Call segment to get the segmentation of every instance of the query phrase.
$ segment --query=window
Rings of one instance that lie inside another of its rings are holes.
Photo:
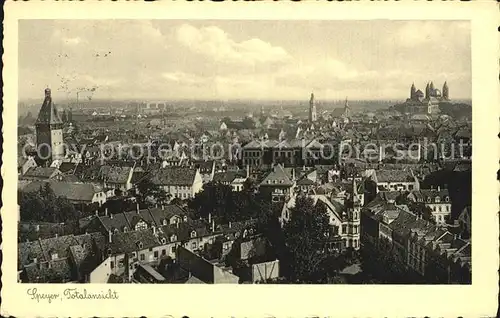
[[[347,225],[343,224],[345,225],[342,225],[342,234],[346,234],[347,232]]]
[[[154,251],[154,257],[157,258],[158,258],[159,253],[157,252],[159,251]]]
[[[114,269],[114,263],[112,260],[110,263],[110,268],[113,269]]]
[[[149,248],[150,253],[153,249],[151,248]]]
[[[162,249],[162,255],[166,255],[166,249]]]
[[[145,260],[145,254],[140,254],[140,260],[143,261]]]
[[[192,242],[191,245],[192,250],[195,250],[197,247],[197,243],[196,242]]]
[[[224,243],[223,245],[223,249],[226,250],[229,248],[229,244],[228,243]]]
[[[171,253],[175,253],[176,251],[176,246],[175,245],[171,247]]]

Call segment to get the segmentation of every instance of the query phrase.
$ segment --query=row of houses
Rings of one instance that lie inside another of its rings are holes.
[[[395,260],[399,260],[400,266],[418,275],[427,282],[438,283],[471,283],[471,244],[470,239],[461,238],[461,231],[455,227],[447,225],[441,222],[432,222],[424,219],[422,215],[418,215],[410,211],[406,205],[398,205],[392,200],[377,199],[364,206],[361,213],[362,243],[369,248],[373,248],[382,241],[388,242],[392,247]],[[429,204],[439,204],[442,198],[436,195]],[[408,196],[414,197],[418,193],[412,193]]]

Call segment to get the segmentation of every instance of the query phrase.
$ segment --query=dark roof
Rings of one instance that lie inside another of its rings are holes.
[[[131,167],[127,167],[111,166],[105,165],[100,168],[99,175],[103,177],[106,182],[113,183],[117,183],[122,184],[127,182],[128,180],[129,175],[133,168]]]
[[[409,171],[401,170],[392,170],[380,169],[375,172],[376,174],[377,182],[411,182],[415,180]]]
[[[63,123],[59,116],[56,108],[52,101],[50,89],[46,89],[45,92],[46,95],[44,101],[40,110],[36,121],[36,125],[43,124],[47,124],[51,125],[58,124],[63,124]]]
[[[74,262],[77,266],[83,263],[96,247],[98,251],[103,251],[105,242],[104,237],[99,233],[92,233],[75,236],[73,235],[62,236],[22,243],[18,243],[18,268],[26,270],[27,278],[29,282],[43,282],[49,277],[45,277],[51,272],[56,276],[58,281],[67,281],[71,276],[71,263]],[[50,272],[47,264],[50,263]],[[72,262],[68,261],[73,258]]]
[[[59,182],[60,181],[35,181],[25,186],[22,190],[24,192],[35,192],[39,190],[42,185],[42,188],[45,184],[49,184],[56,196],[60,196],[66,198],[71,201],[91,201],[95,193],[102,191],[102,189],[96,188],[93,184],[85,183]]]
[[[186,167],[166,166],[168,167],[153,170],[151,174],[152,176],[151,180],[154,184],[161,185],[193,185],[197,170],[192,168]]]
[[[53,175],[58,173],[60,171],[56,168],[52,167],[32,167],[22,176],[25,177],[32,177],[42,179],[47,179],[52,177]]]
[[[99,216],[98,218],[100,222],[106,230],[114,231],[114,229],[117,229],[122,232],[125,227],[132,229],[141,219],[150,225],[160,226],[163,224],[163,220],[171,218],[176,215],[180,217],[187,215],[186,211],[176,205],[167,205],[162,208],[157,208],[143,209],[138,211],[130,211],[121,213],[117,213],[109,216]]]

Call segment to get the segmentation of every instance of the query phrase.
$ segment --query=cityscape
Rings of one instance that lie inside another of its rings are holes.
[[[19,23],[20,92],[18,109],[18,283],[247,284],[471,284],[472,116],[469,25],[458,21],[382,21],[322,22],[286,21],[269,31],[269,21],[86,21],[36,20]],[[443,44],[451,29],[455,30],[454,38]],[[335,35],[327,35],[329,28],[338,30]],[[39,58],[43,51],[53,57]]]

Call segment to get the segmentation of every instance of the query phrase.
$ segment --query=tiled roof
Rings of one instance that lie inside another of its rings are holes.
[[[18,268],[29,267],[33,267],[34,259],[38,263],[51,262],[52,268],[54,268],[54,264],[71,256],[76,256],[78,260],[83,260],[90,250],[94,245],[102,250],[104,239],[101,233],[91,233],[93,234],[73,235],[69,235],[56,237],[18,244]],[[51,257],[57,253],[57,257],[54,261]],[[73,246],[80,246],[73,249],[74,255],[71,255]]]
[[[138,214],[136,211],[130,211],[121,213],[117,213],[109,216],[98,216],[99,220],[106,230],[114,231],[115,228],[122,232],[125,226],[130,230],[141,220],[143,220],[150,225],[159,226],[163,224],[163,220],[168,219],[176,215],[182,217],[188,213],[176,205],[167,205],[162,208],[164,209],[159,208],[141,209]]]
[[[93,184],[87,183],[73,183],[69,182],[49,181],[34,181],[22,189],[23,192],[34,192],[39,190],[42,185],[49,184],[56,196],[60,196],[66,198],[71,201],[91,201],[95,193],[100,191],[96,189]]]
[[[50,94],[50,90],[48,90],[48,96],[46,92],[46,95],[44,101],[38,115],[38,117],[36,121],[36,125],[41,124],[48,124],[52,125],[57,124],[62,124],[62,121],[59,116],[57,109],[53,103]]]
[[[50,178],[59,171],[57,168],[51,167],[32,167],[22,176],[25,177],[33,177],[41,179],[46,179]]]
[[[184,186],[193,184],[196,176],[197,170],[187,167],[175,167],[167,166],[167,167],[154,170],[151,174],[153,183],[159,185],[180,185]]]
[[[281,165],[277,165],[275,166],[274,166],[272,171],[268,173],[268,174],[261,183],[260,185],[263,186],[267,186],[271,185],[278,186],[291,186],[295,183],[291,180],[291,177],[284,169]]]
[[[100,168],[99,175],[104,178],[105,181],[110,183],[114,183],[123,184],[127,182],[130,174],[133,168],[132,167],[128,167],[110,166],[105,165]]]
[[[377,170],[375,171],[377,182],[413,182],[414,178],[413,177],[409,171],[401,170],[392,170],[380,169],[382,170]]]

